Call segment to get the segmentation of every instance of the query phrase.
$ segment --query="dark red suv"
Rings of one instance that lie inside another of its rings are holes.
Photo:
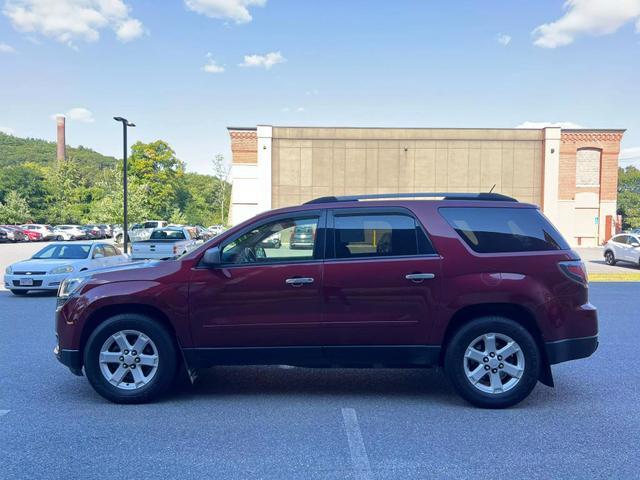
[[[84,371],[95,390],[110,401],[136,403],[151,400],[169,388],[179,369],[193,370],[216,365],[281,364],[316,367],[442,367],[460,396],[481,407],[506,407],[523,400],[538,382],[553,386],[550,365],[591,355],[597,349],[597,310],[588,301],[588,285],[584,265],[538,208],[501,195],[483,194],[410,194],[320,198],[304,205],[267,212],[233,228],[178,259],[153,263],[137,263],[69,278],[61,285],[57,302],[57,358],[75,373]],[[309,232],[313,248],[298,248],[290,243],[296,231]],[[265,240],[277,234],[281,240],[277,248]]]

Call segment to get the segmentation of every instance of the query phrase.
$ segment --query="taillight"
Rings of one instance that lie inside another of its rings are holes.
[[[173,247],[173,253],[174,255],[178,253],[178,248],[175,244]]]
[[[582,261],[565,261],[563,262],[559,262],[558,265],[561,272],[570,279],[582,285],[587,286],[588,284],[588,278],[586,268]]]

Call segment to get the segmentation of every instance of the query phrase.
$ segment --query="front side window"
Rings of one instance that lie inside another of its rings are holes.
[[[417,225],[413,217],[401,214],[383,214],[357,215],[336,215],[334,219],[334,254],[337,259],[406,256],[434,253],[424,233]],[[424,244],[428,251],[424,251]]]
[[[302,261],[314,259],[314,254],[319,216],[301,218],[283,219],[262,225],[244,234],[222,248],[222,263],[229,264],[270,263],[289,261]]]
[[[455,230],[458,234],[476,253],[497,253],[560,250],[566,250],[570,248],[558,231],[551,224],[537,209],[530,208],[460,207],[445,207],[440,209],[440,213]]]

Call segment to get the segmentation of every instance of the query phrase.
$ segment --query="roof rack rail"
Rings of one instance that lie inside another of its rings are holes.
[[[338,196],[328,196],[317,198],[304,203],[307,204],[315,204],[324,203],[345,202],[366,200],[387,199],[414,198],[436,198],[440,197],[444,200],[469,200],[494,201],[517,202],[515,198],[496,193],[488,193],[484,192],[478,193],[433,192],[416,192],[412,193],[399,193],[373,194]]]

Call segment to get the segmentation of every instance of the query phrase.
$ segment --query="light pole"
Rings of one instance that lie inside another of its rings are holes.
[[[135,127],[135,124],[122,117],[113,117],[117,122],[121,122],[123,127],[123,230],[124,252],[128,254],[128,218],[127,195],[128,180],[127,179],[127,127]]]

